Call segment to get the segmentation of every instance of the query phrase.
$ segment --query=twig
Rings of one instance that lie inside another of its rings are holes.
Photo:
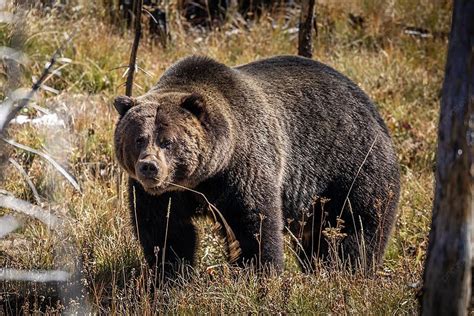
[[[51,58],[49,62],[43,71],[41,75],[32,86],[31,90],[29,92],[26,97],[21,99],[16,107],[13,107],[4,120],[0,117],[0,135],[4,136],[4,131],[10,122],[23,108],[27,106],[28,102],[33,99],[34,96],[46,79],[52,68],[56,62],[58,57],[66,47],[67,47],[74,36],[73,34],[55,51]]]
[[[161,284],[164,284],[165,274],[165,264],[166,254],[167,242],[168,236],[169,222],[171,207],[171,199],[170,197],[167,210],[166,221],[166,225],[165,232],[163,249],[162,258],[162,269]]]
[[[0,280],[17,281],[43,282],[63,282],[69,280],[71,275],[70,273],[60,270],[22,270],[6,268],[2,268],[0,271]]]
[[[0,207],[14,210],[35,218],[41,221],[53,230],[58,229],[62,226],[62,220],[54,215],[45,210],[40,207],[25,201],[6,194],[0,191]]]
[[[31,190],[35,198],[37,204],[40,205],[41,205],[41,200],[39,195],[35,187],[30,178],[24,169],[17,161],[12,158],[9,158],[9,162],[16,168],[23,177],[27,183]]]
[[[43,84],[44,84],[51,78],[55,75],[60,76],[58,72],[67,66],[71,64],[70,63],[66,63],[62,65],[56,69],[52,72],[50,72],[49,76],[48,76],[44,79]]]
[[[313,41],[312,37],[314,22],[315,8],[316,0],[302,0],[301,3],[301,8],[299,26],[298,54],[298,55],[303,56],[308,58],[312,58],[313,45]]]
[[[288,232],[291,238],[293,238],[296,243],[301,249],[302,250],[305,257],[309,265],[309,267],[307,268],[311,269],[311,261],[308,256],[303,246],[299,240],[298,239],[286,225],[285,228]]]
[[[111,72],[111,71],[120,69],[127,68],[127,70],[129,66],[127,65],[123,65],[121,66],[117,66],[112,68],[108,70],[107,71],[107,72]]]
[[[150,11],[145,8],[143,8],[143,11],[148,14],[151,19],[157,24],[159,24],[158,20],[156,20],[156,19]]]
[[[73,176],[67,171],[57,162],[50,156],[48,154],[44,153],[25,145],[16,142],[10,139],[8,139],[1,137],[0,139],[7,143],[8,144],[18,148],[32,153],[40,156],[45,159],[53,165],[71,184],[77,191],[81,192],[80,186],[79,185]]]
[[[10,233],[14,231],[22,225],[20,223],[14,216],[10,215],[5,215],[0,217],[0,238],[2,238]]]
[[[137,52],[141,35],[141,17],[142,7],[143,1],[141,0],[136,1],[135,14],[135,35],[134,40],[132,46],[129,64],[128,70],[129,69],[127,78],[126,83],[126,93],[125,91],[126,96],[132,96],[133,83],[134,75],[136,68],[136,60]]]
[[[137,66],[138,70],[142,71],[144,73],[150,77],[151,78],[155,77],[152,75],[154,74],[152,74],[149,72],[145,70],[139,66]]]
[[[136,199],[136,190],[134,185],[133,187],[133,205],[134,209],[135,221],[136,229],[137,239],[140,240],[139,227],[137,214]]]
[[[289,247],[286,248],[294,255],[294,256],[298,261],[300,263],[301,267],[303,267],[307,266],[307,263],[306,263],[302,260],[300,256],[295,250],[291,241],[286,238],[285,237],[284,241]]]

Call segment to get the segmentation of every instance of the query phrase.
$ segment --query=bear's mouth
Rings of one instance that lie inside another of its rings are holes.
[[[142,179],[138,178],[139,181],[145,190],[149,193],[156,194],[164,192],[164,190],[166,186],[166,181],[165,181],[158,179]]]
[[[185,186],[166,181],[166,180],[151,182],[149,179],[145,180],[140,180],[139,178],[139,181],[146,192],[153,195],[160,195],[166,192],[175,191],[181,191],[184,189],[188,189]]]
[[[144,187],[145,191],[149,193],[150,194],[155,195],[159,195],[165,192],[166,191],[165,188],[161,187]]]

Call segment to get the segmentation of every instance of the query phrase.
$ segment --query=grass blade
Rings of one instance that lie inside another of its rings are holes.
[[[39,156],[43,158],[53,165],[53,167],[55,167],[57,171],[61,173],[78,192],[82,193],[82,192],[78,183],[72,175],[62,167],[59,163],[55,161],[52,157],[45,153],[37,150],[25,145],[16,142],[10,139],[6,139],[2,137],[1,139],[5,142],[17,148],[30,152]]]
[[[27,183],[31,190],[35,198],[37,204],[39,205],[41,204],[41,200],[36,188],[32,182],[30,178],[24,169],[17,161],[12,158],[9,158],[9,162],[16,168],[23,177]]]

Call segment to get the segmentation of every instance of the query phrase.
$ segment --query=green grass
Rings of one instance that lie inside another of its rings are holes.
[[[77,32],[71,45],[62,55],[73,60],[45,84],[63,92],[58,96],[43,91],[38,98],[39,105],[58,112],[68,123],[65,129],[13,125],[9,135],[19,142],[47,150],[79,179],[83,192],[79,194],[42,159],[14,149],[11,155],[24,166],[44,201],[43,206],[54,213],[71,219],[65,228],[66,236],[60,236],[33,219],[22,217],[23,227],[5,237],[0,244],[0,266],[27,269],[61,268],[73,255],[83,258],[82,276],[90,305],[94,311],[117,313],[151,314],[153,310],[180,314],[239,312],[341,314],[415,314],[418,307],[416,295],[420,285],[431,215],[434,159],[440,90],[443,77],[451,9],[449,1],[388,1],[354,0],[349,2],[321,1],[318,5],[318,36],[314,42],[314,56],[350,77],[366,91],[376,103],[392,134],[402,169],[402,189],[398,219],[382,266],[376,274],[369,278],[321,268],[312,276],[298,272],[292,253],[286,250],[287,269],[283,275],[259,279],[249,270],[238,270],[225,264],[221,237],[212,232],[212,223],[207,220],[197,220],[201,238],[196,267],[187,278],[174,285],[150,291],[152,283],[145,268],[140,248],[132,233],[125,194],[125,178],[115,161],[112,144],[114,126],[117,116],[110,103],[113,96],[124,93],[122,68],[128,61],[132,35],[115,28],[104,21],[102,11],[94,12],[87,3],[82,11],[41,16],[38,12],[29,12],[24,51],[30,58],[30,63],[24,67],[23,85],[30,86],[32,74],[38,76],[51,54],[64,39],[63,32]],[[142,94],[157,81],[161,73],[179,58],[192,54],[207,55],[229,65],[237,65],[270,55],[296,53],[297,35],[287,31],[297,25],[298,11],[287,12],[287,21],[280,15],[264,17],[253,26],[225,24],[220,30],[200,32],[185,28],[175,13],[170,19],[171,43],[166,50],[144,39],[138,53],[138,64],[154,76],[138,72],[134,94]],[[33,300],[52,295],[39,285],[3,282],[1,297],[27,297]],[[30,189],[15,168],[8,168],[2,188],[12,192],[18,197],[34,202]],[[407,26],[424,27],[436,36],[424,39],[407,36],[402,30]],[[348,12],[365,16],[364,29],[354,29],[347,22]],[[10,45],[12,29],[4,25],[0,29],[0,45]],[[26,114],[34,116],[37,112],[29,108]],[[12,212],[0,210],[1,215]]]

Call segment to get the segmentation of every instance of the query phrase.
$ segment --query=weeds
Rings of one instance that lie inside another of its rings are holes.
[[[157,310],[164,313],[256,313],[413,314],[417,311],[416,292],[420,281],[427,240],[432,200],[434,157],[439,98],[450,20],[450,1],[377,1],[353,0],[341,2],[318,1],[318,38],[314,40],[315,58],[341,71],[361,86],[375,101],[391,132],[401,164],[402,188],[398,218],[382,265],[371,278],[338,269],[329,269],[317,261],[312,274],[299,273],[299,257],[290,246],[285,249],[285,272],[279,277],[271,276],[260,282],[251,269],[238,269],[225,263],[224,241],[214,231],[210,220],[197,220],[196,224],[202,241],[197,253],[196,267],[170,286],[154,289],[154,276],[146,266],[132,227],[125,197],[125,180],[115,161],[112,146],[114,124],[117,118],[108,101],[122,90],[124,65],[128,59],[132,34],[110,25],[104,20],[105,12],[101,5],[82,2],[81,10],[64,14],[54,9],[46,16],[34,11],[29,12],[25,43],[30,62],[24,69],[27,73],[20,81],[25,86],[30,86],[32,77],[39,74],[55,49],[61,45],[63,32],[78,30],[71,44],[58,59],[61,69],[48,78],[49,91],[42,90],[34,107],[29,107],[21,112],[31,118],[42,114],[37,109],[58,113],[66,123],[66,129],[36,128],[31,125],[12,125],[9,132],[13,141],[46,151],[76,177],[81,186],[82,194],[78,193],[62,179],[56,178],[47,163],[22,150],[12,150],[12,157],[23,169],[37,190],[34,194],[17,168],[6,169],[2,189],[15,193],[17,197],[33,202],[39,197],[56,214],[73,218],[67,224],[67,239],[80,250],[83,264],[83,279],[92,309],[100,313],[129,314],[150,314]],[[259,22],[252,24],[237,19],[209,32],[187,29],[171,2],[169,10],[171,39],[165,49],[144,41],[138,52],[138,66],[153,76],[136,73],[136,94],[143,93],[153,85],[163,71],[179,58],[195,53],[207,55],[229,65],[239,65],[268,55],[296,53],[297,39],[293,29],[297,26],[298,12],[291,9],[278,15],[263,15]],[[48,269],[57,266],[61,260],[53,250],[59,238],[36,219],[23,217],[24,226],[0,239],[0,266],[14,269]],[[63,310],[64,306],[56,304],[54,293],[39,284],[4,282],[0,285],[1,301],[7,311],[15,311],[14,304],[35,310],[41,307],[50,312]],[[405,34],[406,27],[420,27],[428,30],[431,37],[423,38]],[[2,46],[10,46],[11,28],[0,24],[0,41]],[[324,206],[322,212],[305,216],[304,222],[325,221]],[[342,238],[337,231],[325,231],[335,248]],[[347,21],[349,13],[363,18],[363,23],[356,27]],[[286,244],[300,243],[301,237],[287,234]],[[313,249],[321,245],[323,236],[311,245]],[[362,230],[358,237],[362,250],[364,238]],[[10,210],[1,208],[0,215],[9,214]],[[323,205],[328,201],[318,198],[317,202]],[[78,301],[62,302],[74,306]],[[62,91],[57,96],[52,90]]]

